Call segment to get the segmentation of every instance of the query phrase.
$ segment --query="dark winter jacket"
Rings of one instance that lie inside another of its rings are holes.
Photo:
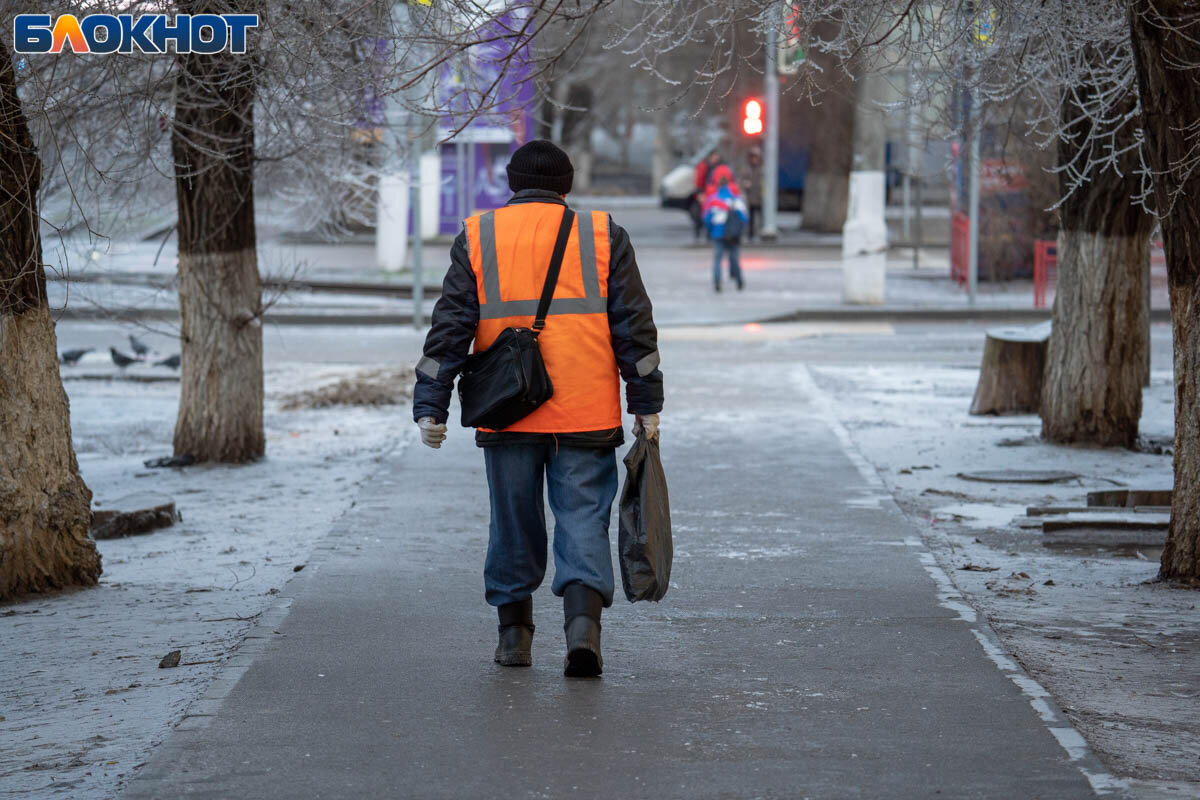
[[[451,265],[443,283],[442,294],[434,308],[431,327],[424,346],[424,356],[417,366],[413,410],[414,421],[427,416],[445,423],[454,383],[470,352],[479,318],[479,308],[476,278],[471,267],[465,231],[457,236],[451,250]],[[653,321],[651,302],[645,290],[627,232],[609,219],[610,255],[607,308],[613,348],[618,367],[626,385],[627,411],[642,415],[660,412],[663,404],[663,375],[657,367],[645,375],[639,374],[639,361],[645,367],[648,359],[657,363],[657,331]],[[615,447],[624,443],[621,427],[607,430],[562,434],[547,434],[476,431],[476,441],[479,446],[541,442],[551,438],[565,446]],[[558,194],[541,190],[522,190],[508,204],[532,202],[566,204]]]

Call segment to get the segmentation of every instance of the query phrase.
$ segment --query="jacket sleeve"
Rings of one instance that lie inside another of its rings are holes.
[[[736,203],[735,207],[737,213],[741,218],[744,224],[748,224],[749,220],[749,214],[747,202],[744,197],[740,196],[736,198]]]
[[[608,317],[613,347],[619,370],[626,384],[627,411],[636,414],[659,413],[663,406],[663,377],[659,368],[660,358],[657,346],[657,331],[652,315],[652,305],[642,281],[633,249],[626,231],[612,222],[610,216],[609,222],[611,250],[608,283]]]
[[[470,265],[465,231],[456,238],[451,250],[451,264],[443,283],[442,293],[436,304],[432,315],[431,326],[424,345],[423,356],[416,366],[416,383],[413,396],[413,418],[431,417],[440,423],[446,422],[454,381],[464,364],[475,336],[479,317],[479,306],[475,274]]]

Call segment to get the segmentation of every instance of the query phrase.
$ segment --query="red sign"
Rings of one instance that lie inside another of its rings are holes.
[[[1007,162],[1002,159],[982,159],[980,163],[980,194],[995,194],[1024,191],[1029,188],[1029,182],[1023,166],[1018,163]]]

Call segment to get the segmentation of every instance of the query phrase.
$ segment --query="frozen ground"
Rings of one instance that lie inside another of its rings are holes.
[[[97,380],[116,371],[104,359],[63,370],[70,399],[75,443],[82,471],[98,505],[135,490],[154,490],[174,496],[183,522],[150,535],[98,542],[105,568],[99,587],[0,607],[3,653],[0,668],[0,797],[110,798],[231,657],[252,622],[309,557],[315,544],[352,503],[356,486],[382,456],[408,442],[410,424],[405,406],[278,411],[283,394],[319,386],[361,371],[361,366],[278,361],[266,372],[268,457],[256,465],[165,470],[143,468],[145,458],[169,454],[178,397],[178,381]],[[93,342],[104,335],[87,326],[59,333],[65,345]],[[182,651],[181,666],[160,670],[159,659],[175,648]],[[170,377],[170,370],[142,368],[134,373]]]
[[[1022,529],[1012,522],[1029,505],[1086,505],[1086,491],[1118,487],[1169,488],[1172,482],[1171,457],[1154,453],[1172,437],[1172,373],[1157,370],[1145,395],[1141,430],[1147,445],[1143,452],[1053,446],[1040,441],[1038,417],[971,417],[966,413],[979,370],[893,364],[884,366],[812,366],[812,379],[829,396],[828,409],[848,430],[856,445],[878,471],[903,509],[918,521],[939,562],[970,602],[984,613],[1010,651],[1053,696],[1115,775],[1129,778],[1132,790],[1141,797],[1198,797],[1200,787],[1200,594],[1155,583],[1160,550],[1116,552],[1085,548],[1058,550],[1041,546],[1039,529]],[[1077,472],[1079,480],[1053,485],[978,483],[955,477],[962,471],[1015,468]],[[989,571],[963,570],[968,563]]]
[[[141,461],[169,452],[178,389],[171,370],[138,366],[127,375],[159,382],[124,381],[103,353],[133,331],[162,353],[177,352],[169,332],[72,321],[58,325],[60,348],[102,347],[76,367],[64,367],[80,464],[100,503],[141,488],[174,495],[184,522],[149,536],[99,543],[106,571],[96,589],[0,606],[0,797],[114,797],[126,778],[221,670],[248,656],[231,655],[257,614],[273,617],[276,594],[340,518],[379,456],[410,441],[407,408],[281,412],[281,396],[372,367],[416,362],[422,336],[408,328],[266,327],[268,459],[249,467],[147,471]],[[1200,658],[1200,594],[1153,584],[1158,553],[1061,552],[1042,549],[1036,533],[1010,524],[1029,504],[1079,503],[1090,488],[1169,486],[1170,457],[1146,452],[1060,448],[1039,443],[1035,417],[979,418],[966,415],[983,340],[981,326],[796,323],[787,326],[673,327],[662,336],[676,358],[704,358],[711,348],[766,349],[775,355],[783,377],[791,369],[826,396],[825,413],[845,426],[905,510],[916,518],[957,588],[986,615],[1014,655],[1048,688],[1113,772],[1129,778],[1143,797],[1195,797],[1200,791]],[[953,476],[967,468],[1067,468],[1084,476],[1071,484],[1040,486],[969,483]],[[1158,370],[1146,396],[1143,432],[1152,448],[1170,440],[1172,427],[1170,372]],[[671,436],[673,396],[719,388],[670,383],[663,429]],[[1170,330],[1155,325],[1155,366],[1169,366]],[[158,669],[158,660],[173,648],[184,651],[180,668]],[[737,424],[736,409],[704,424]],[[762,555],[742,549],[722,556],[749,559]],[[967,563],[996,568],[993,572],[961,571]]]

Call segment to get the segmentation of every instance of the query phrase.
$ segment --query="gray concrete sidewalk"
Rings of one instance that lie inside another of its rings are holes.
[[[494,666],[495,614],[483,604],[481,574],[488,522],[482,460],[467,431],[454,427],[442,452],[413,446],[385,463],[329,537],[326,549],[285,590],[292,604],[286,619],[261,619],[250,649],[170,735],[123,795],[127,798],[591,797],[666,798],[932,797],[1069,798],[1093,796],[1083,770],[1102,772],[1068,726],[1052,734],[1043,719],[1058,719],[1050,706],[1021,692],[988,630],[953,602],[904,517],[845,450],[804,381],[804,366],[785,368],[721,342],[668,343],[663,354],[671,385],[663,451],[671,490],[677,552],[672,589],[660,605],[617,603],[604,619],[605,677],[568,681],[561,676],[561,608],[546,586],[535,596],[537,630],[533,669],[504,669]]]

